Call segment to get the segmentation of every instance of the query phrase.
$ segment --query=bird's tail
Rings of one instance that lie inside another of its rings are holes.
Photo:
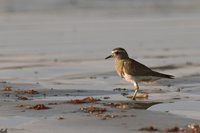
[[[153,71],[153,76],[164,78],[173,79],[176,78],[172,75],[165,74]]]

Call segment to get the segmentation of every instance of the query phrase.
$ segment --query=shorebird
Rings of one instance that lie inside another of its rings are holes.
[[[114,58],[115,62],[115,69],[117,73],[119,76],[127,81],[132,83],[135,91],[134,92],[132,96],[132,99],[135,100],[137,93],[139,89],[138,83],[141,82],[150,82],[155,81],[162,78],[173,79],[174,77],[174,76],[161,73],[157,72],[152,70],[146,66],[140,63],[133,59],[129,58],[128,54],[125,49],[121,48],[116,48],[112,50],[112,54],[104,59]]]

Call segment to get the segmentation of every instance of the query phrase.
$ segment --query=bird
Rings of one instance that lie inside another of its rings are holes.
[[[170,79],[174,79],[174,76],[172,75],[165,74],[154,71],[148,67],[141,63],[129,57],[129,56],[125,49],[123,48],[117,47],[119,48],[114,48],[109,56],[104,59],[114,58],[115,62],[115,69],[117,73],[120,77],[133,84],[134,92],[132,98],[134,101],[135,99],[139,89],[139,87],[138,83],[141,82],[150,82],[155,81],[162,78]]]

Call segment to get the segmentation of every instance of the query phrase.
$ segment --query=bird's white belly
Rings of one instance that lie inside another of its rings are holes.
[[[133,76],[125,73],[123,77],[126,81],[133,83],[138,82],[150,82],[160,79],[159,77],[149,76]]]
[[[136,78],[131,75],[129,75],[125,73],[123,76],[124,79],[129,82],[134,83],[135,83],[136,80],[134,79]]]

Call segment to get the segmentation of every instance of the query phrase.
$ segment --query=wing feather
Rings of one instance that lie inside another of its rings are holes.
[[[127,74],[137,76],[152,76],[153,71],[151,69],[144,65],[134,60],[129,58],[129,59],[124,60],[124,69]]]
[[[157,72],[152,70],[146,66],[134,60],[129,58],[129,59],[124,60],[124,65],[123,65],[125,73],[126,73],[130,75],[137,76],[153,76],[157,77],[166,78],[173,79],[174,77],[173,75],[169,75]]]

